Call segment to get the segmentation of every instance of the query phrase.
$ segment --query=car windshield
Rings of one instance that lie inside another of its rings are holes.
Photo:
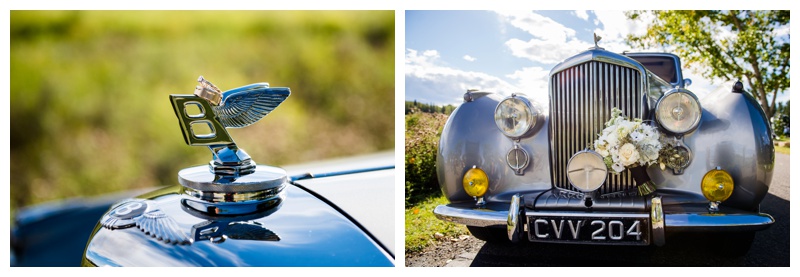
[[[668,56],[634,56],[630,57],[638,61],[643,65],[650,71],[655,74],[659,77],[671,83],[677,83],[678,81],[677,73],[675,65],[676,64],[673,58]]]

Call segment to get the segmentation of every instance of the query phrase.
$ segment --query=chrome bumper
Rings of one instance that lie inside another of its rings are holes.
[[[746,231],[757,231],[767,229],[775,220],[769,214],[761,213],[710,213],[706,211],[688,211],[684,209],[677,211],[665,210],[661,203],[661,197],[651,198],[650,215],[653,243],[660,246],[664,244],[665,231],[688,232]],[[510,241],[516,241],[522,231],[520,226],[521,212],[526,216],[544,215],[543,212],[532,211],[520,206],[520,197],[515,195],[512,199],[511,203],[505,206],[506,210],[498,209],[503,208],[495,205],[490,208],[465,205],[439,205],[433,210],[436,217],[443,220],[470,226],[483,227],[492,227],[507,228]]]

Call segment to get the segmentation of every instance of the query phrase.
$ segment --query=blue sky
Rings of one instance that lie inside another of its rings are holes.
[[[634,49],[624,43],[624,37],[630,34],[642,34],[646,27],[643,22],[634,22],[627,20],[622,11],[405,11],[405,99],[438,104],[460,104],[465,90],[473,88],[508,95],[515,92],[522,92],[547,104],[547,76],[551,68],[561,61],[593,46],[593,34],[597,33],[602,39],[599,46],[613,52],[632,51],[665,51],[665,49]],[[698,72],[684,71],[684,78],[692,78],[693,84],[688,88],[701,98],[710,92],[719,89],[730,89],[730,83],[702,78]],[[778,101],[788,101],[788,92],[778,97]]]

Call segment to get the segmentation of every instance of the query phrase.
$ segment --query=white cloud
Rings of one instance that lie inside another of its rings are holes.
[[[533,36],[548,41],[565,41],[570,38],[575,36],[575,31],[547,17],[545,17],[536,13],[527,11],[494,11],[499,15],[507,22],[513,26],[527,32]]]
[[[588,16],[589,18],[588,12],[585,10],[577,10],[573,12],[577,17],[581,19],[589,21],[588,20]]]
[[[546,64],[555,64],[573,55],[589,48],[591,44],[579,40],[575,37],[576,31],[561,24],[552,19],[538,14],[534,12],[524,11],[495,11],[507,23],[530,34],[534,37],[527,41],[516,38],[510,39],[504,43],[511,51],[514,56],[528,59],[535,62]],[[579,11],[575,14],[580,17],[584,14],[588,20],[588,13]]]
[[[591,47],[591,44],[573,38],[569,41],[559,41],[532,39],[528,41],[524,41],[517,39],[510,39],[505,44],[511,51],[514,56],[525,58],[529,59],[533,61],[545,64],[555,64],[565,59],[583,51]]]
[[[421,53],[413,49],[406,49],[405,66],[406,100],[416,100],[426,103],[449,104],[457,104],[463,101],[463,94],[469,89],[477,89],[494,92],[506,95],[519,91],[519,88],[498,77],[481,72],[467,71],[440,65],[438,52],[434,50],[428,50]]]
[[[650,50],[659,51],[652,49],[633,49],[625,43],[625,39],[628,34],[638,35],[644,35],[647,30],[647,23],[652,22],[652,15],[645,13],[639,16],[640,20],[628,20],[623,11],[593,11],[599,21],[603,26],[602,30],[599,28],[595,30],[596,34],[602,37],[599,46],[613,52],[620,52],[628,50]]]
[[[463,59],[468,61],[471,62],[476,61],[477,59],[473,57],[472,57],[469,55],[465,55],[464,54]]]
[[[539,67],[527,67],[516,71],[513,73],[505,76],[516,81],[517,85],[520,89],[518,92],[523,93],[535,100],[537,100],[546,110],[549,97],[548,90],[548,82],[549,70]]]

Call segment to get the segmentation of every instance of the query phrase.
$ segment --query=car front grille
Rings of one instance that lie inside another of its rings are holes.
[[[557,187],[578,192],[568,181],[566,173],[567,164],[571,156],[577,152],[587,148],[593,148],[592,144],[604,127],[605,122],[611,117],[611,108],[616,107],[622,110],[626,117],[637,117],[642,115],[642,87],[641,74],[638,70],[614,64],[596,61],[590,61],[572,67],[552,75],[550,81],[550,118],[549,131],[551,142],[550,154],[552,183]],[[599,191],[601,195],[622,191],[635,187],[635,183],[628,171],[618,174],[609,174],[604,185]]]

